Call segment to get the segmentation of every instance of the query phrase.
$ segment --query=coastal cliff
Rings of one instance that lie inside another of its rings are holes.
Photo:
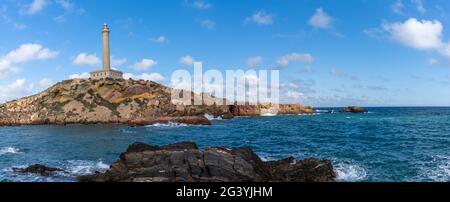
[[[0,125],[21,125],[44,124],[76,124],[115,123],[135,125],[145,125],[155,123],[177,122],[182,123],[207,125],[211,123],[203,115],[209,114],[215,117],[230,118],[237,116],[257,116],[272,111],[273,106],[269,104],[263,105],[214,105],[210,106],[204,105],[176,105],[171,102],[171,88],[159,84],[151,81],[116,79],[100,79],[96,80],[86,79],[74,79],[60,82],[42,92],[35,95],[8,102],[0,106]],[[276,114],[289,114],[312,113],[311,108],[296,104],[290,105],[280,105]],[[207,95],[203,94],[203,99],[220,99]]]

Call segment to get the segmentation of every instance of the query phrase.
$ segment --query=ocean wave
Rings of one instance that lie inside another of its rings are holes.
[[[264,113],[259,116],[277,116],[277,114],[271,113]]]
[[[339,162],[334,165],[334,169],[337,175],[336,181],[349,181],[351,182],[363,180],[366,176],[367,174],[366,170],[362,167],[353,163],[345,162]]]
[[[189,124],[181,123],[171,122],[167,122],[169,123],[157,123],[150,125],[145,126],[147,127],[183,127],[190,126]]]
[[[204,117],[211,121],[212,120],[222,120],[222,117],[218,116],[220,117],[214,117],[214,115],[206,114],[204,114]]]
[[[300,116],[311,116],[320,115],[320,113],[308,113],[310,114],[306,113],[301,113],[303,114],[297,114]]]
[[[3,147],[1,148],[0,149],[0,155],[7,154],[5,153],[10,153],[14,154],[21,153],[19,149],[18,148],[10,147]]]
[[[63,170],[70,175],[75,176],[91,174],[95,172],[103,172],[107,170],[110,166],[102,161],[102,160],[95,161],[79,160],[70,160],[63,164]]]
[[[450,157],[442,155],[435,155],[437,156],[433,156],[433,160],[420,168],[421,172],[419,174],[418,178],[423,180],[424,179],[429,181],[442,182],[449,182],[450,180]]]

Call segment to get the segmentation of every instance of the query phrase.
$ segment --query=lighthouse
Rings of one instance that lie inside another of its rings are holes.
[[[109,37],[110,31],[109,26],[105,23],[101,31],[102,35],[103,63],[102,70],[98,70],[96,71],[90,72],[90,78],[95,79],[111,78],[116,79],[122,79],[123,77],[123,73],[117,70],[111,69],[110,62],[111,57],[110,56],[110,44]]]

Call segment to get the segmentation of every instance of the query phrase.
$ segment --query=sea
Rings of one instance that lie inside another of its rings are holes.
[[[251,117],[239,117],[229,120],[214,119],[211,115],[205,115],[213,121],[211,126],[198,126],[182,124],[158,124],[141,127],[130,127],[122,125],[73,125],[59,126],[55,125],[0,127],[0,181],[13,182],[76,182],[76,176],[88,174],[98,171],[103,172],[108,169],[109,165],[118,159],[120,153],[125,151],[128,145],[137,141],[155,145],[163,145],[183,141],[192,141],[202,148],[213,146],[240,147],[249,147],[264,160],[275,160],[292,156],[299,159],[312,157],[331,160],[337,175],[337,181],[357,182],[361,181],[378,182],[417,182],[450,181],[450,107],[371,107],[368,113],[358,114],[340,113],[338,109],[328,108],[318,108],[314,114],[306,115],[291,115]],[[49,177],[43,177],[32,174],[25,174],[14,172],[13,168],[22,168],[34,164],[41,164],[66,170]]]

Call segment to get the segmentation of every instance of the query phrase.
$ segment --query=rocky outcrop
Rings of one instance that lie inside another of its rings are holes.
[[[366,113],[369,111],[367,110],[357,106],[350,106],[348,107],[343,109],[342,112],[351,113]]]
[[[229,119],[235,116],[258,116],[265,113],[291,114],[308,113],[312,109],[298,105],[278,105],[277,109],[272,104],[250,105],[227,105],[226,100],[214,97],[204,93],[200,94],[191,93],[192,97],[203,97],[203,105],[186,105],[172,101],[171,97],[172,89],[151,81],[140,80],[108,79],[74,79],[60,82],[42,92],[35,95],[8,102],[0,105],[0,126],[20,125],[55,124],[70,124],[75,123],[80,124],[115,123],[121,124],[142,125],[146,123],[169,122],[176,122],[194,124],[210,124],[207,120],[200,118],[206,114],[225,119]],[[205,103],[214,103],[214,101],[223,101],[224,105],[209,104]]]
[[[253,105],[246,103],[235,103],[234,105],[230,106],[230,110],[234,117],[235,116],[259,116],[267,114],[280,115],[291,114],[295,115],[300,114],[309,114],[313,113],[313,109],[311,107],[298,104],[277,104],[279,105],[268,103],[270,104],[261,104]]]
[[[119,160],[112,164],[109,170],[104,173],[97,173],[90,175],[77,177],[81,182],[267,182],[271,181],[280,182],[321,182],[334,181],[336,176],[330,161],[314,159],[296,160],[292,157],[277,161],[263,162],[250,148],[238,148],[232,149],[221,147],[211,147],[200,151],[195,143],[187,142],[183,142],[160,147],[141,143],[135,143],[129,146],[126,152],[122,153]]]
[[[52,175],[56,172],[59,171],[64,171],[61,169],[57,168],[49,167],[39,164],[35,164],[24,168],[14,168],[12,169],[16,172],[25,173],[31,173],[36,174],[42,176],[47,176],[45,177]]]

